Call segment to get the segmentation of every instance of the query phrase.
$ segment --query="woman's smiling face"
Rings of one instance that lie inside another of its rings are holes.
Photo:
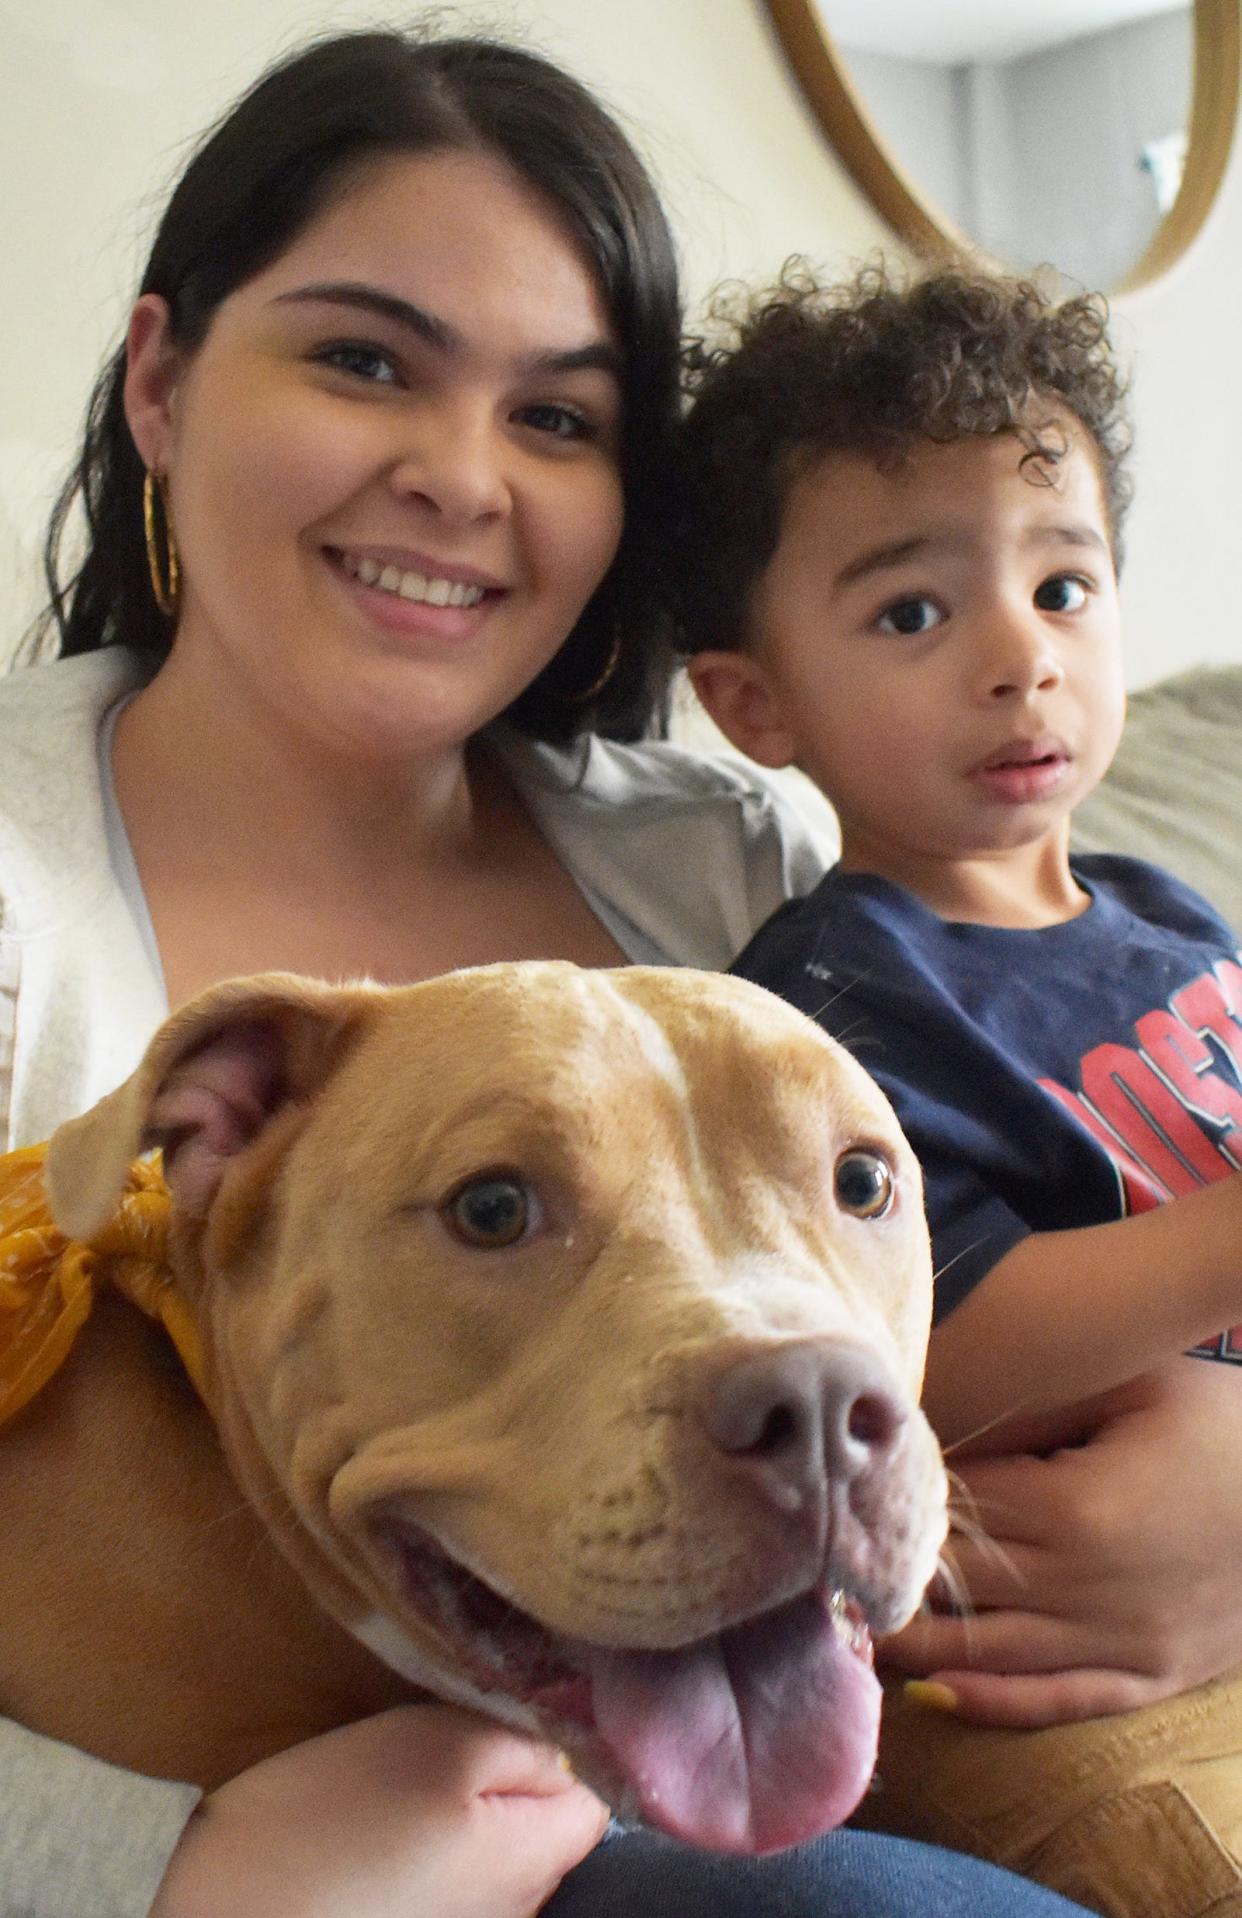
[[[169,346],[163,304],[148,295],[131,324],[127,415],[146,464],[165,475],[184,577],[176,647],[217,663],[313,739],[346,751],[411,753],[458,744],[503,710],[557,652],[610,565],[622,531],[621,401],[616,340],[600,289],[551,208],[501,160],[481,152],[439,151],[375,160],[271,264],[222,303],[200,349],[183,363]]]

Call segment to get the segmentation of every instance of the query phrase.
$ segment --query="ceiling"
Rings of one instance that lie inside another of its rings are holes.
[[[1192,0],[814,0],[829,35],[843,47],[953,67],[976,61],[1003,61],[1130,21],[1170,12],[1188,11]]]

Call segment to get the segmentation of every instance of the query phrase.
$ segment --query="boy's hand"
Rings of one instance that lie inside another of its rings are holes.
[[[608,1819],[603,1805],[566,1772],[554,1751],[452,1707],[427,1704],[397,1709],[340,1729],[258,1764],[211,1795],[188,1825],[167,1872],[149,1918],[432,1918],[531,1918],[562,1878],[597,1842]]]
[[[957,1695],[959,1717],[980,1724],[1032,1727],[1119,1712],[1180,1692],[1242,1662],[1242,1373],[1232,1366],[1182,1357],[1096,1401],[1094,1423],[1083,1444],[1049,1456],[976,1457],[956,1469],[965,1490],[958,1507],[991,1535],[977,1542],[957,1534],[949,1553],[976,1612],[973,1617],[943,1615],[923,1617],[879,1649],[884,1665],[944,1684]]]

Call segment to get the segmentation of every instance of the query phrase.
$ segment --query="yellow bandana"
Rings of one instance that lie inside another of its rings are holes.
[[[165,1326],[196,1389],[202,1392],[203,1363],[200,1343],[189,1309],[174,1287],[165,1262],[170,1199],[158,1162],[133,1161],[113,1218],[89,1243],[67,1239],[52,1221],[42,1175],[46,1146],[40,1145],[0,1156],[0,1425],[8,1421],[30,1401],[62,1365],[89,1314],[97,1285],[108,1284]]]

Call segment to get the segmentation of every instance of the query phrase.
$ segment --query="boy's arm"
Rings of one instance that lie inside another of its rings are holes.
[[[1068,1406],[1102,1392],[1242,1321],[1242,1176],[1235,1173],[1212,1185],[1132,1218],[1069,1230],[1032,1234],[1008,1251],[932,1334],[923,1404],[944,1444],[965,1441],[1011,1416],[1022,1419]]]

